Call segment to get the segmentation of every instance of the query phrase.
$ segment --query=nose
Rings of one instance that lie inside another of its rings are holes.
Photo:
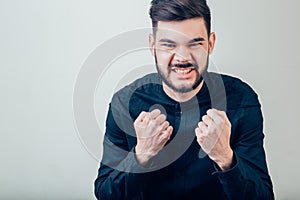
[[[174,54],[175,54],[173,59],[177,62],[180,63],[185,63],[191,61],[192,56],[191,55],[190,51],[187,49],[189,48],[187,48],[182,45],[183,46],[178,47],[174,52]]]

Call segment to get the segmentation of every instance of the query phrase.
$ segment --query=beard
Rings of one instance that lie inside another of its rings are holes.
[[[197,88],[201,83],[203,79],[203,74],[207,71],[209,59],[208,60],[209,57],[207,55],[207,60],[204,68],[200,73],[198,64],[194,63],[178,64],[172,65],[171,63],[167,68],[167,73],[163,72],[158,65],[156,51],[155,52],[155,58],[156,68],[158,73],[162,79],[163,82],[170,88],[174,91],[180,93],[186,93],[191,91]],[[176,87],[176,86],[172,81],[170,78],[170,75],[172,71],[172,67],[185,68],[194,67],[194,69],[196,72],[196,78],[194,82],[191,87],[181,86],[183,87]]]

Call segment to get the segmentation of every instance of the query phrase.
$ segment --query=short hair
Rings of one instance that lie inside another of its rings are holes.
[[[211,15],[210,10],[206,2],[206,0],[152,0],[149,14],[151,19],[152,19],[152,25],[154,33],[157,26],[158,21],[179,21],[193,18],[200,17],[204,19],[208,35],[210,34],[211,28]]]

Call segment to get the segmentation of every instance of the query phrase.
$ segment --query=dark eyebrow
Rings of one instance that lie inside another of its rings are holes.
[[[193,43],[198,42],[205,41],[205,39],[200,37],[199,38],[195,38],[189,41],[189,43]]]
[[[164,39],[160,39],[159,42],[163,42],[176,44],[175,43],[175,42],[169,39],[162,38]]]

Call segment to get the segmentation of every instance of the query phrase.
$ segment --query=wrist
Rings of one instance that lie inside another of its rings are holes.
[[[139,147],[137,146],[139,145],[137,145],[134,150],[135,152],[135,156],[137,160],[139,163],[139,164],[143,165],[143,166],[147,164],[151,158],[151,155],[149,153],[141,151]]]
[[[227,151],[226,154],[225,154],[219,159],[215,160],[215,162],[219,167],[222,170],[220,171],[224,171],[230,169],[232,167],[233,159],[233,152],[231,149]]]

